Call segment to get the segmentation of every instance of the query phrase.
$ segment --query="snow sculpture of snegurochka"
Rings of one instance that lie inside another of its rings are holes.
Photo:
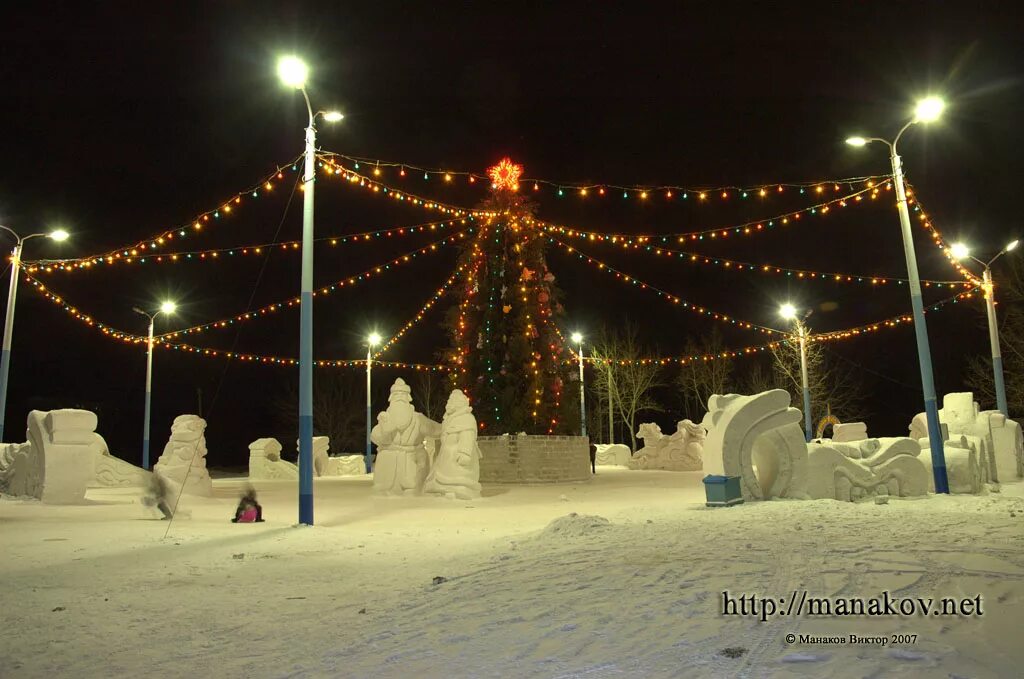
[[[83,502],[87,488],[94,478],[96,453],[95,442],[96,415],[89,411],[74,409],[63,409],[46,412],[33,410],[29,413],[27,423],[28,443],[4,445],[0,451],[0,490],[11,495],[35,497],[47,504],[74,504]]]
[[[927,494],[932,471],[920,456],[920,445],[911,438],[868,439],[846,443],[828,440],[807,444],[800,426],[802,415],[798,409],[790,407],[790,394],[784,390],[773,390],[750,396],[734,395],[714,395],[709,400],[709,411],[702,423],[709,432],[704,447],[704,469],[706,473],[740,477],[743,496],[749,500],[778,498],[856,500],[877,495],[918,496]]]
[[[442,422],[440,447],[424,484],[424,493],[466,500],[479,498],[482,490],[479,481],[480,469],[480,451],[477,445],[477,423],[468,400],[461,390],[455,389],[449,396]]]
[[[703,449],[706,433],[703,426],[694,423],[687,418],[678,422],[676,432],[667,436],[662,433],[659,425],[652,423],[640,424],[638,437],[644,441],[644,446],[634,454],[628,464],[631,469],[639,469],[681,471],[698,471],[702,469]]]
[[[377,421],[371,432],[371,441],[379,447],[374,468],[374,493],[382,495],[417,495],[422,492],[431,460],[424,442],[428,439],[437,439],[441,434],[441,425],[415,410],[411,401],[411,388],[399,377],[391,387],[388,409],[378,414]]]
[[[207,425],[206,421],[197,415],[186,414],[176,417],[172,423],[170,438],[153,470],[175,486],[174,490],[182,489],[182,492],[193,495],[212,496],[212,480],[206,467],[205,457],[207,453],[204,432]]]

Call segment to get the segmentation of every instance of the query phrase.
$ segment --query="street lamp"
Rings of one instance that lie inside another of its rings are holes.
[[[995,313],[994,290],[991,274],[991,265],[1002,255],[1015,249],[1019,243],[1017,239],[1008,244],[997,254],[987,262],[970,255],[968,247],[961,243],[955,243],[950,248],[951,254],[957,259],[969,258],[980,264],[983,268],[983,288],[985,292],[987,313],[997,405],[998,410],[1008,418],[1008,408],[1002,363],[997,321]]]
[[[571,339],[578,346],[579,368],[580,397],[581,437],[587,437],[586,422],[585,397],[584,380],[584,359],[582,341],[583,343],[583,337],[581,333],[577,332],[572,334]]]
[[[278,60],[278,74],[285,85],[301,91],[305,101],[309,118],[305,138],[305,158],[303,178],[303,227],[301,253],[299,387],[299,524],[313,525],[313,470],[312,449],[313,427],[312,402],[313,333],[312,300],[314,209],[314,190],[316,147],[315,119],[320,114],[327,122],[336,122],[342,118],[341,113],[319,111],[314,113],[305,87],[309,72],[308,66],[300,59],[294,56],[285,56]]]
[[[786,303],[780,306],[779,314],[782,318],[792,321],[796,327],[799,344],[801,367],[804,414],[805,440],[809,442],[812,437],[811,401],[808,376],[806,344],[808,335],[807,328],[804,322],[810,314],[810,310],[800,319],[796,307],[790,303]]]
[[[10,358],[12,342],[17,287],[21,263],[21,255],[25,241],[32,238],[45,236],[55,241],[60,242],[68,239],[69,235],[67,231],[60,229],[47,233],[35,233],[21,238],[14,230],[0,224],[0,228],[8,232],[15,238],[16,242],[11,255],[11,275],[4,330],[2,349],[0,356],[0,443],[3,439]]]
[[[147,360],[145,398],[143,441],[142,468],[148,470],[150,466],[149,446],[150,442],[151,395],[152,375],[152,366],[155,318],[161,313],[168,315],[173,314],[176,310],[176,303],[169,301],[165,301],[161,305],[159,310],[151,314],[137,307],[133,307],[133,311],[149,318],[147,346]]]
[[[372,456],[371,431],[372,425],[371,402],[371,376],[372,356],[373,348],[380,344],[382,337],[376,332],[372,332],[367,339],[366,380],[366,427],[365,464],[366,470],[368,474],[372,472]]]
[[[917,122],[927,123],[938,119],[944,108],[944,102],[938,97],[929,97],[918,102],[914,117],[903,126],[892,142],[876,137],[852,137],[846,140],[851,146],[863,146],[871,142],[881,142],[889,147],[893,178],[897,194],[897,205],[900,221],[902,238],[907,265],[917,347],[921,376],[936,493],[949,493],[948,481],[929,344],[919,277],[907,203],[901,159],[897,152],[897,143],[904,132]]]

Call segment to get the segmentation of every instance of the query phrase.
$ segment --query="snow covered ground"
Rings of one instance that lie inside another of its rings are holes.
[[[0,502],[0,611],[0,677],[797,677],[1021,677],[1024,570],[1024,490],[1016,483],[988,496],[892,500],[888,504],[780,501],[705,509],[699,473],[644,472],[602,468],[591,484],[488,487],[479,502],[453,502],[434,498],[374,499],[367,479],[318,479],[315,527],[297,527],[295,482],[259,482],[266,523],[240,526],[229,522],[243,479],[217,479],[214,499],[184,499],[182,508],[192,515],[170,523],[154,519],[134,490],[89,491],[89,506],[59,507],[7,498]],[[758,618],[722,615],[723,591],[781,598],[806,589],[811,596],[859,596],[982,597],[982,617]],[[788,633],[819,636],[917,634],[916,644],[829,646],[784,642]]]

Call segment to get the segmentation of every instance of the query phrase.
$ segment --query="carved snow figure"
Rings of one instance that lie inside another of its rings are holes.
[[[999,411],[981,411],[981,416],[989,415],[995,451],[996,480],[1000,482],[1007,482],[1024,476],[1024,438],[1020,424],[1008,418]]]
[[[900,437],[868,439],[847,443],[832,441],[808,443],[807,470],[807,494],[814,499],[834,499],[844,501],[852,501],[871,496],[884,495],[904,497],[927,495],[931,471],[919,458],[921,448],[913,439]]]
[[[750,396],[732,394],[710,396],[709,410],[701,423],[708,433],[704,445],[704,471],[708,474],[740,477],[742,496],[747,500],[768,499],[776,497],[807,498],[806,483],[807,448],[801,426],[802,414],[798,409],[790,407],[790,395],[786,390],[777,389]]]
[[[371,432],[371,441],[379,447],[374,468],[374,493],[386,495],[416,495],[421,494],[429,463],[425,440],[436,438],[441,434],[441,426],[415,410],[411,402],[411,388],[399,377],[391,387],[388,409],[378,414],[377,421]]]
[[[33,410],[28,414],[27,443],[4,445],[0,451],[0,490],[8,494],[35,497],[48,504],[71,504],[83,502],[87,488],[94,478],[96,456],[94,431],[97,425],[97,416],[88,410],[62,409],[47,412]]]
[[[652,469],[676,471],[697,471],[702,468],[703,448],[706,432],[703,426],[695,424],[687,419],[678,422],[676,432],[669,436],[663,435],[658,424],[646,423],[640,425],[638,437],[644,441],[644,447],[635,453],[629,463],[630,469]]]
[[[954,440],[953,446],[958,447],[959,436],[964,436],[969,446],[974,452],[983,482],[1002,481],[1012,480],[1014,476],[999,480],[997,457],[993,432],[992,411],[979,413],[978,404],[973,402],[973,392],[955,392],[944,395],[943,406],[938,412],[940,423],[946,425],[947,431],[944,440]],[[925,414],[920,412],[913,419],[910,426],[910,437],[923,441],[923,447],[928,448],[928,429]],[[1016,456],[1016,449],[1010,455]]]
[[[629,446],[622,444],[596,444],[596,465],[603,466],[629,466],[631,458],[631,452]]]
[[[868,439],[866,423],[860,422],[852,422],[850,423],[834,423],[833,428],[832,442],[840,442],[860,441]]]
[[[147,487],[150,483],[151,472],[111,455],[105,440],[99,433],[93,433],[93,443],[95,474],[89,487]]]
[[[281,458],[282,445],[274,438],[260,438],[249,445],[250,454],[249,461],[249,479],[273,480],[275,479],[294,480],[298,478],[297,465]]]
[[[479,498],[481,490],[479,481],[480,467],[480,453],[477,443],[477,423],[468,400],[461,390],[456,389],[450,394],[441,426],[441,440],[440,447],[424,486],[423,492],[466,500]]]
[[[204,434],[207,422],[199,416],[186,414],[176,417],[172,423],[170,438],[154,468],[154,472],[161,473],[166,480],[179,487],[184,486],[183,492],[188,494],[208,496],[212,495],[212,480],[206,467],[205,457],[207,453]]]
[[[326,436],[314,436],[312,440],[312,453],[314,472],[314,476],[319,477],[327,475],[327,471],[329,454],[329,445],[330,439]],[[296,443],[297,450],[300,442],[297,438]]]

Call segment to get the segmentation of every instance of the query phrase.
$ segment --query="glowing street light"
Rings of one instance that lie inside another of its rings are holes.
[[[987,314],[997,407],[1004,416],[1009,417],[997,320],[995,312],[994,289],[991,273],[991,265],[1004,254],[1014,250],[1019,244],[1019,240],[1013,240],[991,259],[986,262],[970,255],[970,249],[963,243],[955,243],[950,246],[950,253],[957,259],[970,259],[980,264],[983,268],[983,288],[985,292]]]
[[[876,137],[852,137],[846,140],[851,146],[863,146],[871,142],[881,142],[889,147],[893,178],[896,192],[903,244],[907,266],[916,340],[922,383],[935,487],[936,493],[949,493],[948,480],[941,429],[938,413],[937,399],[920,283],[913,240],[901,159],[897,152],[897,144],[903,133],[914,124],[933,122],[939,118],[945,107],[944,102],[939,97],[928,97],[919,101],[915,109],[915,116],[902,127],[892,142]]]
[[[581,437],[587,437],[584,380],[584,369],[583,338],[582,334],[578,332],[574,332],[571,336],[572,342],[578,346],[580,394]]]
[[[160,314],[170,315],[176,311],[177,305],[171,301],[164,301],[157,312],[149,313],[137,307],[133,307],[133,311],[149,318],[147,346],[147,359],[143,437],[142,468],[148,470],[150,466],[150,457],[149,453],[150,443],[151,398],[152,378],[152,367],[155,318]]]
[[[3,440],[9,370],[10,364],[17,288],[21,263],[21,255],[25,241],[34,238],[44,236],[58,242],[68,240],[69,233],[61,228],[48,233],[36,233],[23,237],[19,236],[16,232],[6,226],[0,225],[0,229],[8,232],[14,237],[16,242],[11,255],[11,274],[8,301],[6,311],[2,349],[0,353],[0,443]]]
[[[373,349],[380,344],[382,337],[376,332],[372,332],[367,339],[366,378],[366,435],[365,456],[364,461],[367,473],[372,473],[372,455],[371,432],[372,426],[371,403],[371,375],[372,357]]]
[[[312,402],[313,334],[312,292],[313,272],[314,206],[314,189],[316,150],[315,118],[321,115],[327,123],[341,120],[342,116],[339,112],[314,112],[305,88],[309,75],[309,69],[304,61],[295,56],[286,56],[279,59],[277,66],[278,75],[286,86],[299,90],[303,96],[308,111],[308,125],[306,129],[303,182],[303,226],[301,252],[299,382],[299,524],[313,525],[313,469],[312,450],[313,428]]]
[[[805,435],[805,440],[810,441],[812,437],[811,401],[808,376],[806,345],[808,334],[804,321],[810,314],[810,310],[804,315],[802,319],[798,317],[798,312],[795,306],[789,302],[780,306],[779,313],[782,318],[792,321],[796,329],[796,333],[799,343],[800,353],[803,399]]]

